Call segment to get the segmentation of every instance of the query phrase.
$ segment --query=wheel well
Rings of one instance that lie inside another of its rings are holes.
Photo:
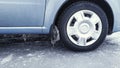
[[[61,14],[68,6],[75,2],[80,1],[87,1],[95,3],[101,7],[103,9],[107,16],[109,24],[109,30],[108,34],[111,34],[113,30],[114,20],[113,12],[111,8],[108,3],[104,0],[69,0],[65,3],[64,3],[58,12],[56,16],[55,22],[54,20],[55,25],[58,25],[58,21]]]

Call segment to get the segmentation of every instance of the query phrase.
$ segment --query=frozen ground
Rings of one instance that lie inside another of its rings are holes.
[[[73,52],[68,50],[61,44],[56,44],[55,46],[51,46],[48,42],[31,42],[27,43],[11,44],[1,45],[0,50],[0,68],[120,68],[120,32],[113,34],[110,36],[108,36],[104,43],[96,50],[89,52]]]

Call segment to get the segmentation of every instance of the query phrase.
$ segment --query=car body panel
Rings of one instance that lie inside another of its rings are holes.
[[[44,27],[45,27],[47,28],[43,30],[43,33],[49,33],[51,25],[54,23],[56,17],[58,12],[60,9],[64,4],[65,3],[69,0],[47,0],[46,7],[46,14],[45,12],[46,17],[45,15]]]
[[[114,0],[116,1],[112,0],[106,0],[107,2],[110,6],[113,12],[114,17],[114,21],[113,32],[115,32],[120,31],[120,18],[119,20],[120,16],[120,0]]]

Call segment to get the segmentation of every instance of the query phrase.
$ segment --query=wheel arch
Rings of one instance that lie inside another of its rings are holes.
[[[67,1],[61,6],[56,15],[54,22],[55,25],[58,25],[58,20],[62,12],[70,5],[75,2],[80,1],[87,1],[95,3],[101,7],[106,14],[108,19],[109,24],[108,22],[109,26],[109,30],[108,34],[111,34],[113,31],[114,21],[114,17],[113,12],[110,6],[106,1],[107,0],[69,0]]]

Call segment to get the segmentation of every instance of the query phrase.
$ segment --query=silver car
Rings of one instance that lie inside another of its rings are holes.
[[[104,40],[106,36],[107,35],[120,30],[120,19],[119,21],[120,15],[120,0],[76,0],[0,0],[0,34],[44,34],[50,34],[52,42],[53,41],[60,37],[60,41],[67,47],[72,50],[79,51],[89,51],[98,48]]]

